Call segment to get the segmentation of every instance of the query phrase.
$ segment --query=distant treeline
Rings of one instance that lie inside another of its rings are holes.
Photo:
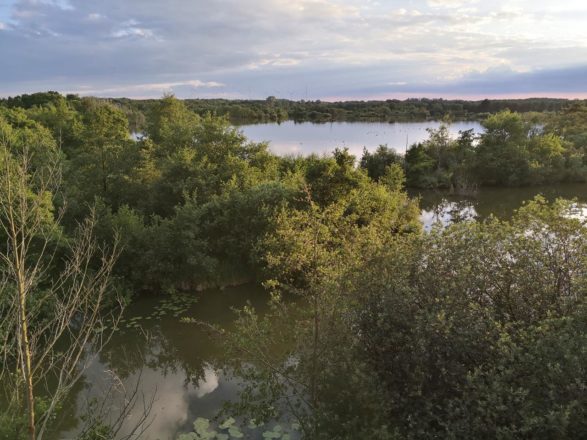
[[[461,100],[427,99],[428,98],[402,100],[326,102],[320,101],[292,101],[271,96],[264,100],[191,99],[184,100],[186,107],[201,116],[209,113],[219,116],[226,116],[234,124],[243,124],[286,121],[291,120],[298,122],[366,121],[381,122],[439,120],[447,118],[454,120],[480,120],[491,114],[507,109],[518,113],[537,112],[556,112],[573,102],[565,99],[541,98],[469,101]],[[142,130],[145,122],[145,117],[159,101],[158,99],[138,100],[123,98],[107,100],[120,106],[129,117],[131,129]],[[44,92],[1,99],[0,104],[10,107],[29,108],[56,102],[60,96],[57,92]],[[67,100],[80,100],[76,95],[67,95]]]

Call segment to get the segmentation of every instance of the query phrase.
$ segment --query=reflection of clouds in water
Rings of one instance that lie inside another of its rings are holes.
[[[279,149],[279,155],[297,155],[303,153],[303,144],[294,142],[289,142],[280,144]],[[271,150],[274,150],[273,144],[271,141],[269,144]]]
[[[478,218],[478,214],[475,207],[471,201],[464,201],[452,202],[444,199],[432,209],[422,209],[420,219],[424,227],[424,231],[430,231],[435,224],[445,227],[453,223],[470,220],[474,220]],[[566,218],[581,220],[587,226],[587,204],[575,203],[565,215]]]
[[[185,386],[185,374],[181,373],[169,373],[162,375],[161,371],[146,368],[141,374],[140,379],[142,385],[141,390],[148,397],[155,394],[155,399],[151,413],[151,423],[144,438],[150,440],[169,438],[170,433],[176,432],[187,422],[188,416],[189,400],[187,390]],[[139,403],[139,407],[133,410],[124,426],[131,430],[140,415],[142,408]],[[133,384],[140,377],[136,376],[130,378],[125,382]]]
[[[140,419],[143,413],[143,395],[146,402],[150,401],[154,395],[154,402],[150,413],[148,430],[142,438],[146,440],[154,440],[171,438],[185,427],[186,423],[191,422],[194,417],[191,410],[195,400],[203,399],[218,389],[220,385],[221,379],[215,370],[210,366],[205,366],[202,377],[199,377],[195,386],[186,380],[186,374],[181,371],[174,372],[157,370],[145,367],[140,373],[133,374],[123,381],[127,392],[131,392],[139,381],[139,399],[124,422],[123,428],[120,433],[121,437],[128,435]],[[92,385],[87,394],[79,398],[78,408],[83,408],[86,399],[96,398],[100,399],[104,394],[112,377],[105,373],[104,365],[98,362],[94,362],[86,373],[86,378]],[[120,395],[115,395],[116,399],[108,403],[111,420],[117,418],[122,404]],[[76,429],[64,434],[66,438],[76,438]],[[225,394],[222,398],[230,397]]]
[[[141,378],[141,382],[152,385],[152,391],[156,393],[156,399],[152,411],[153,421],[148,430],[147,440],[170,438],[170,433],[179,432],[187,422],[191,422],[190,405],[195,397],[200,399],[212,393],[218,388],[220,380],[215,370],[210,366],[205,366],[202,378],[198,378],[197,386],[192,388],[192,384],[186,387],[186,377],[183,372],[162,374],[161,371],[149,370],[144,371]],[[140,407],[131,417],[127,426],[132,427],[133,418],[140,415]]]
[[[185,373],[181,372],[164,374],[160,371],[148,369],[142,373],[141,382],[145,384],[151,384],[151,390],[156,393],[156,397],[152,412],[153,421],[148,430],[145,440],[152,440],[170,438],[171,433],[176,433],[182,430],[187,422],[191,423],[193,418],[190,409],[194,398],[200,399],[214,392],[219,387],[220,379],[215,370],[210,366],[205,366],[202,378],[198,378],[197,386],[187,385]],[[132,427],[133,420],[140,415],[141,408],[137,408],[136,412],[130,417],[127,426]],[[146,394],[150,392],[147,386],[142,387]],[[132,384],[133,379],[129,379]]]
[[[464,221],[473,220],[477,219],[477,212],[473,204],[467,201],[455,202],[444,200],[437,205],[431,210],[422,210],[421,212],[420,219],[426,231],[430,231],[433,225],[438,224],[445,227],[453,223]]]
[[[273,123],[246,125],[238,127],[249,139],[256,142],[269,141],[271,151],[277,155],[294,154],[330,153],[336,148],[349,148],[350,153],[360,158],[364,147],[373,152],[378,146],[384,144],[403,155],[408,145],[428,139],[429,135],[426,128],[438,128],[442,123],[433,121],[420,122],[388,123],[340,122],[319,124],[307,123],[296,124],[292,121],[286,121],[279,124]],[[477,133],[483,130],[478,122],[456,122],[450,126],[449,130],[452,136],[457,137],[460,130],[474,129]]]
[[[208,366],[204,370],[204,376],[198,379],[198,385],[195,392],[196,396],[200,398],[212,392],[218,388],[219,384],[219,378],[215,370]]]

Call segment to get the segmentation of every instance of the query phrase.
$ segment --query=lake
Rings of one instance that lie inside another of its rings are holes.
[[[112,375],[106,371],[116,372],[126,389],[133,389],[138,382],[138,391],[148,399],[154,396],[151,424],[145,440],[175,439],[179,433],[189,431],[196,417],[212,418],[220,409],[224,400],[236,398],[239,389],[238,380],[223,369],[222,353],[218,342],[201,327],[180,322],[181,317],[191,317],[208,321],[229,328],[235,316],[229,307],[242,307],[249,301],[262,312],[269,296],[262,288],[252,285],[222,290],[212,290],[194,295],[198,302],[171,300],[166,297],[141,297],[128,308],[124,323],[107,348],[92,365],[75,391],[55,439],[73,438],[80,425],[75,414],[86,405],[88,399],[102,395],[112,381]],[[426,128],[437,128],[439,123],[365,124],[361,123],[297,124],[287,122],[280,125],[263,124],[241,127],[244,133],[256,141],[271,140],[271,149],[277,153],[325,153],[337,146],[348,146],[354,154],[360,154],[364,145],[371,150],[384,143],[403,152],[407,137],[410,144],[427,138]],[[410,196],[420,198],[422,224],[428,230],[436,221],[445,224],[466,219],[483,219],[493,214],[501,218],[507,218],[526,201],[540,193],[552,201],[555,197],[576,198],[582,202],[587,202],[587,184],[570,184],[547,187],[515,188],[487,188],[472,197],[461,197],[440,191],[409,190]],[[460,130],[473,129],[480,130],[479,124],[472,122],[452,124],[451,131],[456,134]],[[141,412],[141,404],[127,421],[129,427]],[[116,412],[117,405],[112,401],[112,411]]]
[[[296,123],[292,121],[287,121],[280,124],[273,123],[263,124],[245,125],[237,127],[251,140],[257,142],[267,141],[271,151],[279,155],[316,154],[330,153],[336,148],[347,147],[351,153],[359,158],[362,154],[363,148],[373,152],[379,145],[385,145],[403,154],[407,146],[428,139],[427,129],[437,129],[442,123],[437,121],[415,122],[379,123],[339,122],[316,124],[307,122],[303,123]],[[483,130],[479,122],[473,121],[454,122],[450,126],[450,132],[456,137],[460,131],[472,129],[478,134]]]

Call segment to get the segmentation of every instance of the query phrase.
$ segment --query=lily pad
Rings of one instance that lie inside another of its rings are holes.
[[[231,417],[225,421],[220,425],[219,426],[220,429],[229,429],[235,423],[235,419]]]
[[[244,435],[239,429],[234,427],[230,427],[228,433],[229,431],[229,435],[233,438],[240,438],[244,437]]]
[[[210,425],[210,424],[209,420],[204,418],[198,417],[194,422],[193,424],[194,428],[197,433],[202,433],[207,431]]]

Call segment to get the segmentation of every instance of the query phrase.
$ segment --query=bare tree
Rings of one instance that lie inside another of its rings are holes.
[[[58,154],[36,158],[39,149],[14,143],[14,139],[3,137],[0,141],[0,237],[6,241],[0,249],[0,357],[0,380],[11,409],[27,415],[28,439],[42,439],[60,403],[66,398],[93,358],[108,341],[122,313],[123,303],[112,287],[112,269],[118,253],[117,239],[109,249],[98,244],[94,238],[95,217],[93,213],[79,225],[77,232],[73,238],[65,238],[60,227],[61,214],[53,214],[52,198],[59,188],[61,177]],[[36,415],[35,404],[40,397],[45,403],[44,412]]]

